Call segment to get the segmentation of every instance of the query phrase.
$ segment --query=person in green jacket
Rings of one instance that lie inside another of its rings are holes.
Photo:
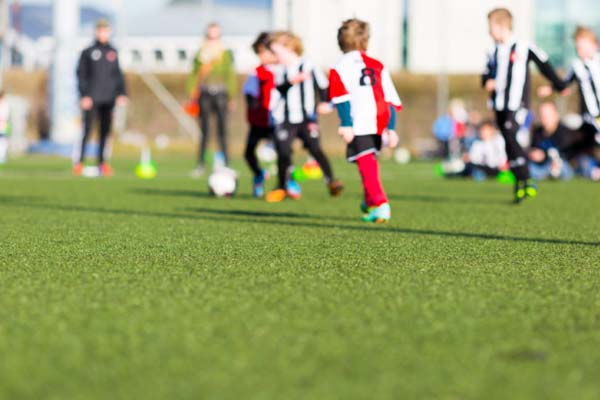
[[[234,100],[238,90],[237,79],[232,51],[224,47],[221,40],[221,28],[217,23],[212,23],[207,27],[205,39],[193,62],[193,67],[187,83],[188,92],[193,100],[198,101],[200,108],[199,116],[201,132],[200,145],[198,157],[198,164],[191,175],[195,177],[203,176],[205,169],[205,156],[210,130],[210,117],[215,113],[217,124],[216,130],[225,164],[228,164],[227,139],[227,117],[228,111]]]

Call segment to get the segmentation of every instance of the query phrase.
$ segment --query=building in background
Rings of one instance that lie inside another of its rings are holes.
[[[552,61],[560,67],[566,67],[574,55],[571,37],[576,25],[584,24],[600,31],[600,11],[595,0],[378,0],[369,2],[361,0],[82,0],[80,47],[88,45],[91,40],[94,20],[106,16],[115,22],[117,36],[116,43],[120,49],[122,62],[126,69],[156,72],[185,72],[202,39],[204,28],[211,21],[222,23],[225,41],[234,51],[239,72],[247,72],[257,62],[248,45],[259,31],[274,29],[292,29],[304,38],[307,55],[324,68],[332,65],[340,55],[335,38],[337,28],[344,19],[357,17],[370,21],[372,28],[371,53],[395,70],[403,68],[415,73],[445,73],[468,74],[481,72],[484,61],[484,52],[492,46],[488,33],[486,16],[490,9],[500,6],[508,7],[514,13],[516,34],[521,38],[534,41],[550,53]],[[53,45],[51,35],[51,0],[20,0],[21,7],[13,9],[13,30],[6,35],[7,41],[16,51],[11,52],[12,64],[26,68],[46,68],[50,64]],[[5,0],[15,5],[17,0]]]
[[[421,73],[480,73],[484,67],[486,51],[493,46],[488,34],[487,13],[495,7],[502,6],[509,8],[515,16],[515,32],[518,37],[527,40],[534,40],[535,0],[527,0],[406,0],[408,4],[407,28],[408,33],[407,66],[410,71]]]
[[[596,31],[596,33],[600,33],[600,9],[598,1],[588,0],[536,0],[535,30],[538,43],[543,48],[549,53],[553,63],[562,67],[567,67],[572,59],[575,55],[575,51],[573,43],[573,33],[578,25],[584,25],[590,27]]]
[[[331,66],[341,55],[337,42],[337,30],[344,20],[355,17],[368,21],[371,25],[371,34],[370,53],[381,60],[392,70],[400,69],[403,64],[403,42],[404,0],[379,0],[375,1],[353,0],[273,0],[273,28],[278,29],[289,29],[297,33],[304,39],[307,55],[322,66]]]
[[[250,46],[257,33],[271,28],[271,0],[156,0],[148,2],[142,9],[134,6],[135,1],[126,1],[123,5],[124,16],[117,42],[120,48],[123,66],[128,69],[144,69],[156,72],[183,72],[189,70],[193,58],[201,43],[205,27],[213,21],[221,24],[225,43],[234,51],[237,65],[241,72],[249,71],[256,62]]]

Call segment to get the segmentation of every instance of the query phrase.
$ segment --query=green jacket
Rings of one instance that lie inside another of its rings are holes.
[[[214,64],[201,82],[200,81],[199,73],[202,66],[200,51],[197,53],[193,63],[192,70],[187,80],[186,87],[189,95],[200,86],[205,85],[223,85],[231,99],[236,97],[238,89],[237,77],[234,64],[234,58],[231,50],[227,50],[223,52],[222,59]]]

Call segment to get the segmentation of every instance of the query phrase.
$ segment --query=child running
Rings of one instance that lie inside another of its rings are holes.
[[[330,73],[330,96],[337,109],[341,122],[339,134],[347,144],[347,161],[356,163],[361,177],[364,193],[364,201],[361,206],[364,222],[387,223],[391,218],[391,209],[381,182],[378,161],[376,156],[384,143],[395,148],[399,141],[397,133],[395,132],[396,112],[402,109],[402,103],[394,86],[389,71],[382,63],[366,54],[370,37],[370,28],[368,23],[357,19],[351,19],[344,22],[338,31],[338,44],[344,54]]]
[[[582,139],[577,148],[579,154],[576,158],[576,162],[579,166],[580,172],[587,178],[600,181],[600,165],[594,154],[595,148],[600,142],[600,59],[598,39],[594,31],[586,27],[577,27],[574,38],[577,56],[567,74],[564,83],[564,87],[557,89],[562,91],[566,96],[569,92],[568,88],[573,82],[577,84],[580,98],[581,114],[583,124],[580,129]],[[549,96],[552,92],[551,87],[542,87],[539,94],[544,97]]]
[[[496,122],[505,140],[506,146],[506,151],[511,169],[517,180],[514,191],[514,203],[519,204],[527,198],[537,197],[537,188],[530,180],[526,151],[522,148],[517,139],[517,134],[521,125],[518,120],[522,110],[527,110],[529,106],[529,95],[530,79],[529,66],[531,62],[535,63],[542,74],[558,89],[564,85],[549,62],[547,55],[530,43],[516,40],[513,35],[513,18],[511,12],[503,7],[491,11],[488,15],[490,34],[495,43],[494,49],[488,56],[487,68],[482,76],[482,84],[486,91],[490,93],[491,103],[496,115]]]
[[[266,171],[260,168],[256,154],[256,149],[261,139],[269,140],[273,138],[274,128],[274,121],[271,111],[273,98],[276,98],[274,73],[272,67],[278,61],[269,47],[270,43],[270,33],[262,32],[251,46],[260,60],[260,64],[248,78],[244,86],[243,91],[247,101],[247,119],[250,126],[245,153],[245,159],[254,176],[253,183],[253,195],[261,199],[264,195],[264,184],[267,177]]]
[[[326,76],[311,63],[302,57],[303,47],[301,39],[290,32],[277,32],[272,35],[271,49],[277,56],[282,68],[276,75],[276,81],[277,89],[281,97],[274,108],[274,115],[277,125],[274,137],[278,155],[278,185],[277,189],[267,194],[266,200],[273,203],[282,201],[287,197],[294,199],[299,199],[301,194],[299,185],[291,179],[292,157],[292,145],[296,138],[301,139],[305,147],[322,169],[327,187],[332,197],[340,196],[344,188],[342,182],[334,178],[333,172],[328,159],[321,148],[319,127],[317,117],[317,113],[326,114],[332,111],[331,106],[328,102],[328,82]],[[320,103],[316,101],[318,95]]]

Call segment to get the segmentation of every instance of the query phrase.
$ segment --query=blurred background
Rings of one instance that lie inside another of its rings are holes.
[[[126,72],[131,102],[127,109],[117,110],[115,146],[123,152],[146,139],[164,150],[195,153],[189,143],[198,139],[196,123],[183,112],[181,105],[186,101],[185,80],[208,23],[217,22],[222,25],[226,45],[234,51],[240,85],[257,61],[249,47],[253,39],[262,30],[290,29],[304,37],[307,55],[325,70],[340,56],[336,41],[336,31],[342,20],[355,16],[367,20],[372,26],[371,54],[383,60],[394,72],[395,81],[406,108],[397,122],[403,144],[416,156],[427,157],[435,153],[438,145],[432,133],[433,122],[448,109],[451,99],[460,98],[466,110],[486,114],[486,96],[479,86],[479,76],[484,64],[486,51],[492,44],[487,33],[487,14],[493,7],[506,6],[514,12],[517,36],[535,42],[548,52],[557,67],[566,68],[574,56],[572,36],[576,25],[582,24],[597,28],[600,24],[600,9],[594,0],[382,0],[367,2],[359,0],[0,0],[0,55],[1,81],[11,103],[13,126],[11,153],[18,154],[36,150],[64,153],[81,130],[74,70],[79,52],[93,41],[94,24],[100,18],[108,18],[114,26],[114,44],[119,50],[121,63]],[[235,156],[241,153],[247,130],[244,120],[244,103],[241,96],[231,122],[230,144]],[[330,153],[341,154],[344,149],[335,135],[335,116],[323,118],[325,146]],[[572,97],[560,101],[561,110],[575,107]],[[39,143],[51,143],[51,148],[39,147]]]

